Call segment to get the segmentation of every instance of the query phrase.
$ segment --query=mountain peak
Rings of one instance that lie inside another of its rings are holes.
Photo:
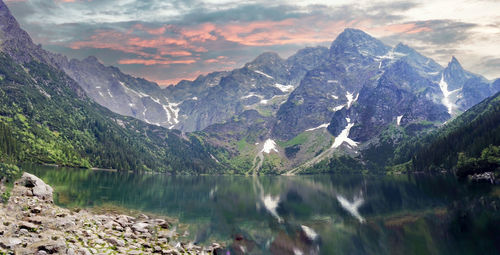
[[[22,63],[29,62],[35,59],[47,63],[53,64],[54,61],[50,55],[41,48],[41,45],[35,45],[27,32],[22,29],[16,19],[12,15],[6,4],[1,0],[0,1],[0,47],[1,51],[7,54],[11,57],[18,63]]]
[[[395,52],[406,53],[406,54],[415,52],[416,51],[407,45],[401,42],[399,42],[394,48],[394,50]]]
[[[273,52],[266,52],[261,54],[257,57],[251,62],[245,65],[250,69],[263,67],[266,66],[272,66],[283,65],[284,61],[277,53]]]
[[[452,57],[449,63],[448,62],[448,66],[456,66],[462,68],[461,65],[455,56],[452,56]]]
[[[361,30],[352,28],[346,28],[343,32],[339,34],[330,47],[330,51],[332,55],[337,55],[347,53],[357,52],[366,55],[366,54],[376,56],[383,55],[389,51],[390,47],[386,46],[380,41],[368,34]]]
[[[465,72],[465,71],[459,62],[456,58],[457,57],[453,56],[452,57],[446,68],[447,70],[448,68],[449,72],[455,72],[453,73],[460,72]]]
[[[97,57],[93,56],[88,56],[87,58],[83,59],[83,62],[92,63],[92,64],[99,63],[100,65],[100,62]]]
[[[264,52],[255,58],[252,62],[253,63],[259,63],[271,61],[280,61],[284,60],[276,53],[274,52]]]
[[[0,1],[0,29],[1,33],[0,38],[1,43],[4,44],[8,41],[13,39],[24,40],[29,41],[27,42],[32,43],[31,39],[27,33],[21,29],[19,24],[15,18],[12,15],[9,9],[5,3],[1,0]]]

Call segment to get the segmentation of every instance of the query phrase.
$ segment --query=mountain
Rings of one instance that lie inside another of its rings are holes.
[[[222,168],[230,166],[235,173],[263,172],[296,173],[332,158],[343,165],[353,165],[352,159],[366,167],[382,168],[395,160],[390,155],[410,137],[423,135],[455,117],[481,100],[500,90],[500,80],[492,81],[464,70],[454,56],[446,68],[402,43],[392,47],[360,30],[347,28],[333,41],[330,47],[311,47],[303,49],[286,59],[272,52],[264,53],[242,67],[230,71],[216,72],[200,76],[193,81],[182,81],[176,85],[163,88],[152,82],[124,74],[117,67],[105,66],[94,57],[77,60],[48,52],[33,44],[30,38],[19,26],[2,2],[0,10],[2,14],[2,51],[16,63],[23,66],[35,61],[64,74],[64,78],[77,96],[78,100],[94,101],[116,113],[138,119],[159,127],[143,126],[170,137],[176,137],[195,147],[193,153]],[[165,128],[179,129],[183,132],[165,130]],[[117,115],[103,114],[115,120]],[[195,133],[184,134],[187,130]]]
[[[263,53],[254,60],[243,67],[229,72],[217,72],[198,77],[194,82],[182,81],[178,85],[166,87],[165,91],[167,96],[172,96],[179,105],[179,124],[174,127],[186,131],[202,130],[210,125],[223,122],[247,110],[256,110],[266,116],[274,115],[280,106],[287,98],[290,93],[298,86],[299,82],[308,71],[317,66],[323,61],[322,57],[328,50],[323,47],[302,49],[292,56],[285,60],[280,57],[275,53]]]
[[[4,4],[0,0],[1,35],[0,71],[0,160],[4,162],[13,162],[28,161],[46,164],[56,164],[65,166],[111,168],[123,170],[151,170],[175,173],[204,173],[222,171],[224,166],[218,163],[214,156],[224,151],[212,147],[202,141],[198,137],[144,123],[138,120],[116,114],[92,101],[81,87],[58,66],[58,58],[33,44],[28,35],[21,29]]]
[[[500,170],[500,92],[493,96],[486,99],[468,110],[441,128],[420,139],[415,139],[401,145],[397,150],[399,154],[395,155],[396,163],[405,163],[395,169],[416,170],[420,171],[427,170],[458,169],[458,175],[465,175],[477,172]]]

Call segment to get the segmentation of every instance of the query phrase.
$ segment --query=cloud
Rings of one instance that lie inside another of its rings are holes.
[[[47,48],[69,56],[80,58],[97,53],[106,65],[114,65],[131,74],[162,82],[176,80],[217,70],[226,70],[239,67],[264,51],[275,51],[285,57],[305,46],[328,45],[346,27],[360,28],[392,45],[402,41],[443,63],[448,62],[451,53],[462,59],[465,67],[471,66],[475,71],[483,72],[476,67],[481,66],[488,76],[500,76],[500,70],[494,71],[495,62],[485,61],[485,57],[500,58],[496,43],[500,38],[499,17],[496,11],[500,6],[498,1],[442,0],[361,1],[302,0],[292,1],[279,0],[273,1],[255,0],[244,2],[232,0],[151,0],[147,1],[133,0],[69,0],[9,0],[7,3],[16,17],[37,43],[41,43]]]

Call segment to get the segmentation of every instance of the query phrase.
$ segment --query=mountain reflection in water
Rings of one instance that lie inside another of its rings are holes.
[[[349,175],[283,176],[170,176],[158,174],[138,174],[42,167],[33,167],[28,171],[37,175],[55,188],[55,203],[68,207],[98,207],[110,205],[178,218],[180,223],[178,230],[188,227],[189,233],[187,240],[194,240],[198,243],[224,242],[230,254],[435,254],[467,254],[476,253],[480,250],[482,254],[500,254],[500,212],[500,188],[489,185],[473,185],[457,182],[453,176],[371,176]]]

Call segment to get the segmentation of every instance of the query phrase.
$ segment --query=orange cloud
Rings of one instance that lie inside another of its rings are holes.
[[[414,23],[406,23],[404,24],[394,24],[378,27],[374,29],[373,30],[378,33],[387,34],[416,34],[416,33],[432,31],[431,27],[420,26]]]
[[[334,21],[311,16],[300,19],[292,18],[279,21],[234,22],[223,24],[205,23],[194,26],[189,26],[180,28],[173,25],[164,25],[160,27],[150,28],[140,24],[135,25],[125,32],[112,30],[99,30],[86,41],[73,42],[70,47],[74,49],[91,48],[109,49],[131,54],[138,56],[120,60],[118,64],[140,64],[148,66],[155,65],[192,64],[201,59],[201,54],[210,50],[221,50],[220,48],[213,49],[214,45],[209,43],[209,41],[223,40],[236,43],[242,46],[255,47],[296,44],[297,45],[313,45],[332,41],[345,27],[354,27],[362,29],[376,36],[384,36],[401,33],[412,34],[430,31],[431,28],[413,23],[395,24],[380,26],[370,19],[345,21]],[[216,58],[204,59],[199,63],[221,67],[235,67],[236,62],[230,61],[224,55]]]
[[[182,35],[188,38],[192,41],[195,41],[204,42],[208,40],[215,40],[218,38],[212,34],[216,29],[215,25],[211,23],[204,23],[194,28],[182,29],[181,32]]]
[[[119,64],[140,64],[148,66],[153,65],[161,65],[182,64],[191,64],[196,62],[197,61],[193,59],[183,60],[170,60],[166,59],[162,60],[152,59],[123,59],[118,61]]]

